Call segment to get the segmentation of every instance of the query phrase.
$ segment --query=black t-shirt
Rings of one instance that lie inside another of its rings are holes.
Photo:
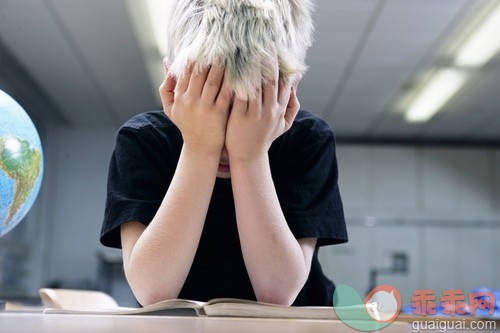
[[[273,142],[268,154],[270,161],[272,175],[280,203],[289,227],[296,238],[314,237],[318,239],[308,280],[296,299],[293,305],[331,305],[334,286],[323,274],[317,256],[318,246],[347,242],[347,233],[337,181],[338,173],[333,132],[323,120],[305,111],[300,110],[291,128]],[[107,198],[101,238],[102,245],[121,248],[120,225],[129,221],[139,221],[147,226],[155,215],[172,180],[183,143],[180,131],[160,110],[136,115],[121,127],[117,134],[115,147],[109,168]],[[208,211],[200,242],[191,269],[178,297],[203,301],[221,297],[231,297],[256,300],[243,259],[237,228],[231,180],[217,178]]]

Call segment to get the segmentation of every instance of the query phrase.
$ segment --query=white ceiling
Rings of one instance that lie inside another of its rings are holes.
[[[403,95],[423,77],[439,65],[445,65],[449,58],[450,45],[471,19],[497,0],[317,0],[315,43],[308,54],[309,71],[301,82],[299,93],[302,107],[320,115],[333,126],[338,140],[373,141],[442,141],[500,143],[500,68],[498,56],[477,74],[430,122],[422,124],[405,124],[399,105]],[[22,84],[18,84],[14,95],[28,98],[34,86],[45,100],[41,104],[31,103],[28,112],[38,119],[54,119],[79,127],[118,126],[135,113],[158,108],[157,83],[162,74],[161,57],[156,50],[149,21],[142,0],[0,0],[0,88],[9,86],[7,77],[14,72]],[[155,84],[151,79],[152,75],[157,77]]]

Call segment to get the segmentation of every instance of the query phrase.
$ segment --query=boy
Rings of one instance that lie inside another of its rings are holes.
[[[318,246],[348,241],[337,180],[338,176],[333,132],[323,121],[300,109],[296,93],[298,78],[305,69],[304,60],[312,29],[310,18],[311,3],[304,0],[208,0],[202,1],[178,0],[173,8],[169,33],[169,62],[165,61],[166,77],[160,88],[164,111],[139,114],[127,122],[119,131],[109,170],[107,203],[101,238],[104,245],[122,248],[125,274],[137,300],[144,305],[170,298],[184,298],[204,301],[219,297],[234,297],[287,305],[332,305],[333,283],[323,275],[317,256]]]

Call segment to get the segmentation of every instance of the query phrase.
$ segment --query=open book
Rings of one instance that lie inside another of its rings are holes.
[[[284,306],[240,299],[224,298],[218,298],[206,302],[178,299],[165,300],[148,306],[135,308],[118,306],[117,304],[109,307],[95,306],[89,305],[87,308],[81,304],[73,307],[63,304],[59,307],[45,307],[44,314],[92,314],[115,315],[158,315],[191,316],[243,317],[276,318],[313,319],[339,319],[333,307],[312,307]],[[57,304],[58,300],[51,300],[47,297],[56,297],[55,289],[41,289],[40,294],[45,306],[49,305]],[[78,293],[84,293],[87,291],[74,291],[74,297],[78,297]],[[353,313],[361,309],[357,306],[353,306]],[[376,304],[370,311],[377,312]],[[103,294],[110,298],[111,296]]]

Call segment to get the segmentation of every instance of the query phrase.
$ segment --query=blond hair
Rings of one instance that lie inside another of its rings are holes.
[[[313,24],[311,19],[312,5],[311,0],[168,0],[175,2],[171,5],[167,43],[168,57],[170,63],[170,72],[177,78],[188,63],[195,63],[197,71],[203,67],[216,64],[225,67],[225,81],[240,99],[254,98],[256,90],[264,80],[273,80],[275,73],[275,63],[278,59],[280,83],[287,84],[298,75],[302,75],[307,68],[305,61],[306,52],[312,43]]]

